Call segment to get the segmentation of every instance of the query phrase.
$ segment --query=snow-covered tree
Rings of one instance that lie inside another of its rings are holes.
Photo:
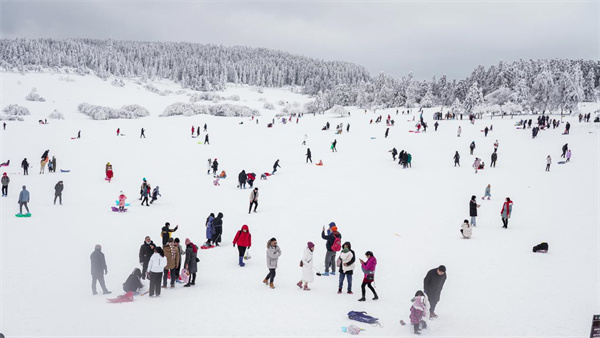
[[[30,92],[25,98],[28,101],[33,101],[42,102],[46,101],[45,98],[41,97],[37,91],[37,89],[36,88],[32,88]]]
[[[458,98],[455,98],[450,110],[452,113],[459,114],[464,110],[463,106]]]
[[[30,115],[30,111],[25,107],[20,106],[16,104],[12,104],[7,106],[2,110],[6,115],[17,116],[21,116]]]
[[[434,98],[431,89],[426,92],[425,96],[421,99],[420,106],[426,108],[430,108],[434,106]]]
[[[479,88],[477,82],[474,82],[469,89],[464,102],[463,105],[464,109],[466,113],[471,113],[474,107],[480,105],[484,103],[483,96],[481,89]]]
[[[584,94],[584,101],[591,102],[595,101],[595,98],[594,91],[596,87],[595,83],[596,77],[594,68],[590,68],[590,69],[586,75],[585,78],[583,86]]]

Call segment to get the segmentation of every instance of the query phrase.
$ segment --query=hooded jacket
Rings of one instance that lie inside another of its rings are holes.
[[[55,190],[55,196],[61,196],[62,194],[63,188],[64,190],[64,185],[60,182],[56,184],[54,188]]]
[[[341,250],[339,258],[341,261],[339,272],[342,273],[349,274],[353,274],[353,271],[355,267],[355,257],[356,257],[354,252],[351,248],[351,246],[350,242],[345,242],[342,247],[342,252]],[[343,251],[344,246],[348,246],[349,250],[346,254]]]
[[[22,203],[29,202],[30,200],[30,196],[29,191],[26,190],[26,186],[24,186],[23,185],[22,190],[19,195],[19,198],[18,202]]]
[[[282,253],[280,248],[278,245],[272,246],[268,245],[267,252],[266,251],[267,257],[267,265],[268,269],[276,269],[277,267],[278,259],[281,254]]]
[[[140,279],[142,276],[140,269],[136,268],[130,275],[127,279],[125,283],[123,285],[123,290],[126,292],[135,292],[139,289],[143,287],[143,285]]]
[[[10,182],[10,178],[6,175],[3,175],[1,179],[1,185],[4,186],[8,186],[9,182]]]
[[[104,254],[101,251],[101,249],[95,249],[93,253],[90,255],[91,265],[91,274],[94,275],[103,275],[106,271],[107,273],[107,267]]]
[[[190,274],[196,273],[197,271],[197,246],[194,244],[190,242],[190,243],[186,245],[185,257],[185,263],[184,268],[187,268]]]
[[[461,226],[462,230],[462,235],[467,238],[470,238],[472,235],[472,227],[470,224],[466,223],[463,222]]]
[[[477,213],[477,204],[475,200],[473,199],[471,199],[469,203],[469,214],[471,217],[475,217],[478,216]]]
[[[340,239],[341,241],[342,235],[337,231],[332,232],[326,236],[324,231],[322,231],[322,238],[326,240],[326,247],[327,251],[333,251],[331,248],[334,242],[336,237]]]
[[[234,236],[233,244],[236,245],[236,244],[241,247],[251,247],[251,235],[249,231],[249,229],[247,225],[243,225],[241,229],[237,233],[235,237]],[[242,231],[246,229],[246,232]]]
[[[245,170],[243,170],[239,173],[238,178],[238,180],[240,184],[245,184],[247,179],[247,176]]]

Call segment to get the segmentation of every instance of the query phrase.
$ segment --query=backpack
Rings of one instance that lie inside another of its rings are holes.
[[[334,251],[341,251],[341,241],[340,237],[338,237],[334,235],[334,241],[332,245],[331,246],[331,250]]]
[[[356,320],[357,321],[374,325],[379,324],[378,322],[378,318],[375,318],[369,315],[367,315],[367,312],[361,311],[350,311],[348,314],[348,318],[352,320]]]

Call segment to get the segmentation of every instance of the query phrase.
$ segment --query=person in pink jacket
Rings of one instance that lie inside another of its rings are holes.
[[[373,300],[377,300],[378,296],[375,290],[372,285],[374,281],[374,275],[377,263],[376,259],[371,251],[367,251],[365,254],[367,258],[366,262],[359,258],[364,275],[363,282],[361,286],[362,293],[362,297],[357,301],[365,301],[365,295],[366,291],[365,287],[368,286],[371,291],[373,292],[374,296]]]
[[[126,198],[127,198],[121,190],[118,200],[119,202],[119,211],[122,212],[124,211],[126,203]]]

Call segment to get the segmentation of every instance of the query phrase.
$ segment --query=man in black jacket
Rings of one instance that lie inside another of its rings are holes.
[[[174,229],[170,229],[170,223],[168,222],[166,222],[164,227],[162,228],[161,232],[163,247],[167,245],[169,237],[170,239],[171,237],[171,233],[177,231],[178,227],[178,224]]]
[[[94,251],[90,256],[91,262],[92,287],[93,295],[97,295],[96,288],[96,281],[100,282],[100,285],[103,290],[103,294],[109,294],[112,292],[106,289],[104,278],[104,275],[107,274],[107,267],[104,254],[101,251],[101,245],[97,244]]]
[[[435,318],[439,317],[435,314],[435,309],[438,302],[439,302],[442,289],[447,277],[446,272],[446,267],[443,265],[441,265],[437,268],[431,269],[427,274],[424,280],[424,291],[427,295],[430,303],[430,318]]]
[[[479,208],[481,206],[476,203],[476,197],[477,196],[473,195],[469,203],[469,211],[471,219],[471,224],[474,228],[476,226],[477,208]]]
[[[239,173],[238,177],[239,187],[241,189],[245,189],[246,187],[247,176],[245,170],[243,170]]]
[[[64,188],[63,181],[59,181],[54,187],[55,191],[54,204],[56,204],[57,197],[59,200],[60,205],[62,205],[62,192]]]
[[[146,277],[149,261],[154,252],[155,245],[151,239],[149,235],[145,237],[145,242],[141,245],[139,253],[139,261],[143,268],[142,271],[142,279],[145,279]]]
[[[497,154],[496,149],[491,156],[491,165],[489,166],[494,167],[495,167],[497,159]]]
[[[21,166],[22,167],[24,171],[24,175],[28,175],[28,172],[29,164],[26,158],[22,161]]]

